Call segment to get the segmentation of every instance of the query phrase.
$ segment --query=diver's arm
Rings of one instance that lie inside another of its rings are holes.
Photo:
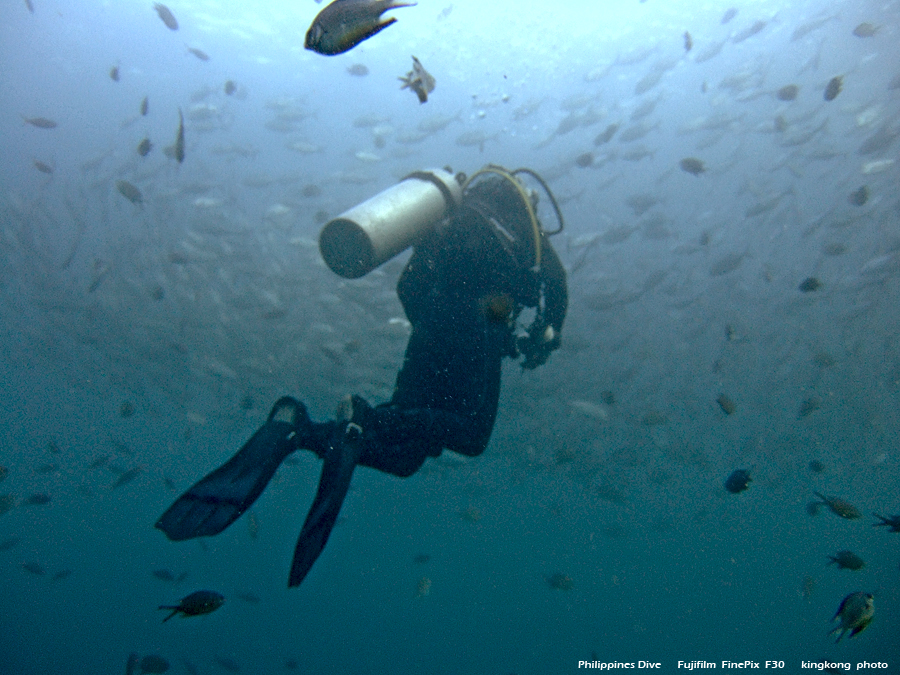
[[[567,309],[568,302],[567,279],[565,270],[555,250],[549,243],[544,234],[543,239],[541,270],[544,300],[543,317],[545,323],[553,328],[558,338],[561,332]]]
[[[551,352],[559,348],[561,341],[561,332],[567,309],[568,297],[565,270],[555,251],[543,235],[542,260],[539,281],[541,288],[541,300],[534,320],[528,330],[528,335],[517,339],[517,349],[526,357],[522,364],[523,369],[533,369],[545,363]]]

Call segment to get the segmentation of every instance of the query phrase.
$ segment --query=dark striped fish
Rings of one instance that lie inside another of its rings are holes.
[[[350,50],[395,22],[397,18],[381,19],[383,13],[393,8],[412,6],[416,3],[399,2],[395,0],[335,0],[316,16],[305,37],[305,48],[324,55],[336,55]]]

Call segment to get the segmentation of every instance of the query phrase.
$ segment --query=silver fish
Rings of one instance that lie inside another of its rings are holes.
[[[57,123],[55,121],[42,117],[28,118],[22,117],[25,123],[37,128],[48,129],[52,129],[57,127]]]
[[[160,3],[155,3],[154,8],[160,18],[168,28],[174,31],[179,29],[178,22],[168,7]]]
[[[143,196],[140,190],[133,184],[126,180],[116,180],[116,187],[119,193],[134,204],[141,204],[143,201]]]
[[[179,125],[177,133],[176,142],[174,148],[174,158],[180,163],[184,162],[185,154],[185,140],[183,115],[181,110],[179,107]]]
[[[187,47],[188,52],[195,56],[202,61],[210,61],[210,56],[203,51],[199,49],[191,47]]]

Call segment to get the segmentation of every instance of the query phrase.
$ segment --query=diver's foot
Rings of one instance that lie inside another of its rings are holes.
[[[354,396],[348,394],[339,401],[336,412],[336,422],[341,423],[352,421],[354,412]]]
[[[285,396],[277,400],[269,414],[267,422],[283,422],[293,427],[293,434],[289,434],[288,438],[294,442],[296,448],[309,448],[313,430],[313,423],[304,404],[290,396]]]
[[[336,419],[339,424],[346,424],[344,433],[347,440],[356,441],[361,439],[364,432],[372,425],[374,410],[370,404],[363,398],[357,395],[346,395],[339,403],[336,414]]]
[[[298,426],[311,423],[308,413],[304,404],[290,396],[283,396],[274,404],[269,414],[267,421],[276,421],[285,422],[294,426]]]

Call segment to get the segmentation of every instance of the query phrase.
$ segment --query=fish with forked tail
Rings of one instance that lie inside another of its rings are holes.
[[[158,609],[172,610],[172,613],[162,620],[164,623],[180,612],[184,616],[196,616],[210,613],[221,607],[225,600],[224,596],[216,592],[212,591],[200,590],[202,591],[196,591],[183,598],[178,605],[160,605]]]
[[[388,10],[400,7],[413,6],[417,3],[399,2],[395,0],[334,0],[316,16],[305,37],[305,48],[324,55],[337,55],[348,51],[398,20],[395,18],[381,20],[381,15]]]
[[[838,622],[838,626],[828,634],[836,637],[836,643],[847,634],[852,638],[865,629],[871,622],[874,616],[874,594],[857,591],[846,596],[842,601],[832,620]]]
[[[840,498],[831,496],[826,496],[818,492],[813,492],[821,501],[817,503],[828,507],[835,515],[848,520],[853,520],[861,518],[862,514],[854,505]]]
[[[874,514],[881,522],[872,525],[876,527],[884,526],[889,528],[888,532],[893,532],[900,533],[900,515],[894,515],[886,517],[876,514]]]

